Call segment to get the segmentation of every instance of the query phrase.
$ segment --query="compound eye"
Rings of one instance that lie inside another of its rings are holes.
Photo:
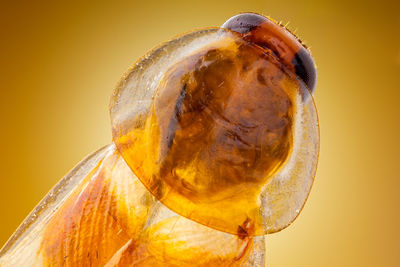
[[[242,13],[231,18],[224,23],[222,27],[241,34],[244,39],[257,45],[273,53],[280,61],[283,64],[292,71],[307,85],[308,89],[312,92],[315,90],[317,74],[315,65],[312,56],[308,50],[295,35],[283,26],[270,19],[255,13]]]
[[[255,28],[259,26],[263,23],[267,21],[267,18],[261,15],[254,13],[243,13],[232,17],[225,22],[221,27],[224,28],[243,34],[250,32]]]

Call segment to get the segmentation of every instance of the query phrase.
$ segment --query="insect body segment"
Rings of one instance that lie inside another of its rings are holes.
[[[298,77],[291,62],[299,49],[304,49],[297,39],[274,23],[258,15],[248,24],[239,24],[248,15],[240,15],[231,19],[220,28],[196,31],[164,44],[149,53],[149,61],[141,62],[139,66],[129,71],[121,81],[111,102],[111,114],[114,142],[128,165],[155,197],[172,210],[190,219],[210,227],[233,234],[261,235],[278,231],[290,224],[298,214],[290,210],[276,212],[281,205],[296,206],[296,210],[301,209],[308,194],[316,167],[318,129],[316,112],[310,91],[302,79]],[[268,199],[273,205],[264,205],[271,193],[265,194],[276,180],[285,179],[280,183],[284,186],[294,186],[292,195],[295,205],[284,203],[283,199]],[[142,74],[153,73],[161,74],[154,83],[148,84],[141,79]],[[300,185],[289,181],[300,176],[307,180],[304,191]],[[299,149],[309,150],[309,156],[299,156]],[[311,135],[311,139],[302,144],[304,133]],[[133,103],[129,108],[123,107],[121,103]],[[155,61],[160,62],[157,66],[151,65]],[[147,88],[146,92],[141,92],[143,87]]]
[[[242,34],[243,38],[248,41],[266,49],[272,52],[275,56],[279,58],[283,64],[301,78],[308,88],[313,92],[316,85],[316,70],[314,62],[307,48],[303,45],[299,39],[286,28],[263,16],[252,13],[242,13],[231,18],[222,25],[222,27]]]

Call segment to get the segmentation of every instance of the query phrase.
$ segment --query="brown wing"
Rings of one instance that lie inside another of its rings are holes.
[[[42,212],[36,213],[31,223],[24,223],[11,240],[3,249],[0,261],[1,266],[115,266],[230,266],[250,264],[254,266],[262,266],[264,261],[264,238],[241,237],[220,232],[191,221],[170,211],[153,197],[130,170],[112,144],[83,161],[73,172],[77,176],[69,175],[68,181],[63,181],[55,188],[60,192],[57,196],[57,190],[52,193],[53,202],[42,203],[38,208]],[[68,192],[61,187],[69,188]],[[33,215],[27,218],[31,220]]]

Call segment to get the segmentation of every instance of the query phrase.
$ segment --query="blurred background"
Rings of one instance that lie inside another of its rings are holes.
[[[397,0],[365,1],[341,1],[295,0],[277,1],[260,0],[188,1],[81,1],[2,1],[0,5],[0,86],[1,90],[0,107],[1,120],[0,143],[2,150],[0,157],[0,247],[33,208],[58,181],[76,164],[88,154],[111,141],[111,136],[108,112],[108,101],[114,86],[124,71],[150,48],[175,35],[196,28],[220,25],[231,16],[240,12],[251,11],[263,14],[285,23],[310,47],[318,67],[318,81],[315,98],[319,111],[321,131],[321,148],[319,165],[315,182],[309,199],[299,218],[286,230],[267,237],[267,266],[399,266],[400,232],[399,115],[400,79],[400,4]]]

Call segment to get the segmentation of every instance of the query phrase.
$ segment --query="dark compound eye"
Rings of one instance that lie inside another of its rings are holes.
[[[255,28],[262,24],[263,22],[267,21],[267,18],[261,15],[254,13],[243,13],[232,17],[225,22],[221,27],[224,28],[243,34],[245,34],[251,31]]]
[[[222,26],[222,27],[242,34],[244,39],[268,50],[274,53],[284,65],[296,73],[297,77],[298,75],[313,93],[315,89],[317,73],[313,58],[310,53],[297,37],[284,27],[273,21],[261,15],[254,13],[243,13],[230,18]]]

